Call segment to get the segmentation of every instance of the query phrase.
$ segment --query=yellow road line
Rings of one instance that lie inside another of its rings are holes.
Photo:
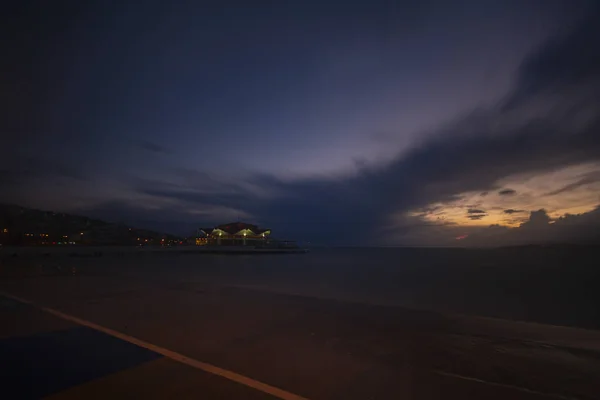
[[[203,371],[219,376],[243,385],[268,394],[283,400],[309,400],[304,397],[289,392],[234,372],[215,366],[211,364],[196,360],[181,354],[161,347],[100,325],[61,312],[50,308],[35,306],[39,309],[60,318],[104,333],[152,351],[162,355],[173,360]],[[17,301],[36,306],[33,302],[21,298],[4,292],[0,290],[0,295],[10,298]]]

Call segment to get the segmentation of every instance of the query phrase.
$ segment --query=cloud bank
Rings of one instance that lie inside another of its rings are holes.
[[[80,212],[109,217],[116,215],[178,231],[239,218],[273,228],[277,236],[330,244],[464,245],[514,244],[550,241],[585,241],[595,238],[592,227],[599,226],[597,186],[600,181],[600,27],[600,7],[596,6],[569,32],[554,37],[527,57],[518,69],[511,91],[494,106],[474,110],[428,132],[422,141],[407,147],[387,164],[375,166],[356,160],[356,173],[349,176],[282,180],[276,176],[242,173],[237,177],[226,177],[181,166],[167,170],[151,179],[123,176],[129,191],[118,198],[101,199],[78,207]],[[168,150],[151,142],[140,142],[137,147],[159,156],[168,156]],[[68,176],[73,169],[61,170],[62,179],[76,179]],[[14,188],[9,181],[10,173],[3,173],[0,177]],[[335,158],[335,148],[328,152]]]

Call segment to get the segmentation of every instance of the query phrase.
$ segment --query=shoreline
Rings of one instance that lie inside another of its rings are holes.
[[[189,245],[189,246],[166,247],[160,246],[86,246],[67,245],[63,246],[0,246],[0,257],[25,256],[46,256],[50,255],[69,256],[83,256],[87,255],[96,256],[120,254],[146,254],[150,253],[177,254],[185,253],[194,254],[298,254],[307,253],[309,249],[303,248],[259,248],[236,246],[210,247]]]

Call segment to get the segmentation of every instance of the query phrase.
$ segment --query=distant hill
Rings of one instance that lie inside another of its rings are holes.
[[[116,224],[86,217],[48,211],[37,210],[14,205],[0,204],[0,244],[11,245],[43,245],[66,244],[107,245],[131,245],[160,244],[173,244],[181,242],[183,239],[177,236],[145,229],[140,229],[121,224]]]

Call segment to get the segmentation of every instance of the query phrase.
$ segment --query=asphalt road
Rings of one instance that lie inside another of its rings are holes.
[[[139,275],[68,273],[2,277],[0,281],[0,332],[1,386],[15,398],[114,398],[143,396],[147,398],[183,398],[388,399],[448,399],[461,398],[512,399],[594,399],[600,391],[600,332],[596,331],[430,312],[276,293],[269,290],[229,285],[207,279],[201,282],[146,280],[141,269]]]

